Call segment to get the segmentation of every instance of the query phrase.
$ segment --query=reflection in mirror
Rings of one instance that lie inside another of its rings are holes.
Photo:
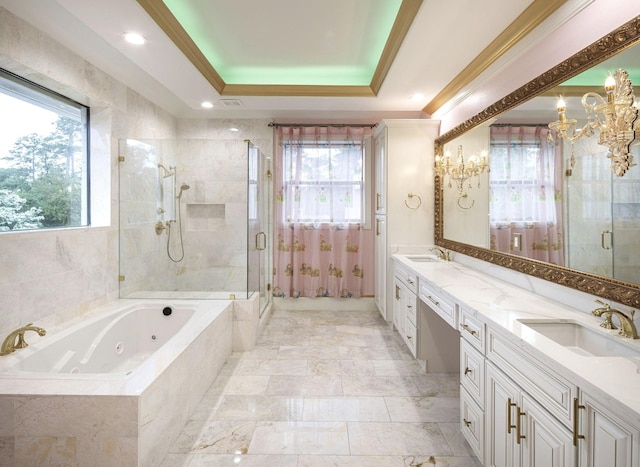
[[[436,244],[447,248],[632,306],[640,306],[640,248],[639,244],[640,222],[640,166],[628,166],[623,177],[614,175],[610,154],[610,139],[599,137],[602,126],[593,123],[580,100],[586,93],[599,93],[607,100],[603,84],[607,76],[620,68],[629,70],[630,80],[640,85],[640,72],[633,66],[640,63],[640,45],[627,47],[640,41],[640,32],[632,25],[640,23],[640,17],[621,28],[628,43],[622,46],[606,38],[554,68],[443,136],[436,143],[436,154],[456,154],[458,146],[463,146],[465,157],[488,149],[490,171],[480,176],[480,185],[466,191],[472,209],[462,209],[457,202],[459,194],[454,183],[451,187],[444,172],[437,177],[436,208]],[[563,95],[565,120],[576,119],[575,127],[595,129],[593,137],[560,138],[549,129],[549,123],[562,119],[556,107],[559,95]],[[612,150],[619,153],[628,145],[629,156],[640,161],[640,142],[634,136],[640,133],[640,123],[635,121],[636,134],[617,129],[630,142]],[[592,66],[581,74],[570,68],[575,64],[584,65],[590,61]],[[603,50],[602,43],[611,45],[611,49]]]

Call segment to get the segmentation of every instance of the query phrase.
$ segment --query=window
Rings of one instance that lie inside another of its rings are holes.
[[[297,142],[283,142],[283,222],[320,223],[364,223],[365,202],[364,204],[365,156],[363,141],[333,142]]]
[[[88,166],[88,108],[80,104],[6,71],[0,69],[0,183],[0,231],[12,231],[83,226],[89,225]]]

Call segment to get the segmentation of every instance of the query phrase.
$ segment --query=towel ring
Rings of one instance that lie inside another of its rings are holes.
[[[418,201],[417,200],[417,205],[413,206],[410,206],[406,199],[404,202],[407,208],[413,211],[417,210],[421,205],[422,203],[421,197],[419,195],[412,193],[408,193],[408,198],[411,199],[415,197]]]

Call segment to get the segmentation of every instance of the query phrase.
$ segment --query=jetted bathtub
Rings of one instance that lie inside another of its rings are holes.
[[[78,465],[158,465],[232,351],[232,300],[117,300],[70,326],[55,326],[43,338],[29,332],[24,336],[30,346],[0,359],[0,419],[9,421],[0,430],[0,456],[13,460],[13,465],[65,464]]]

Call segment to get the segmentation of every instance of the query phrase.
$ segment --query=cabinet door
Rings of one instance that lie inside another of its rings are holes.
[[[486,370],[486,375],[485,436],[485,465],[500,467],[515,467],[519,465],[520,453],[520,445],[516,441],[517,434],[518,404],[520,396],[520,390],[513,382],[492,365],[488,364]]]
[[[548,411],[538,404],[528,394],[523,394],[520,402],[522,417],[522,425],[521,429],[523,438],[521,439],[522,467],[574,467],[576,458],[576,450],[573,444],[573,437],[571,431],[550,415]],[[598,464],[603,466],[609,464]]]
[[[388,321],[391,317],[392,310],[387,310],[387,266],[386,229],[386,216],[376,216],[375,221],[375,254],[374,258],[375,280],[375,301],[379,311],[384,319]]]
[[[638,429],[612,413],[599,403],[587,393],[582,392],[580,409],[578,414],[579,418],[579,433],[585,437],[579,440],[579,467],[630,467],[639,465],[638,446],[640,438]]]
[[[386,169],[387,145],[386,138],[387,132],[385,128],[375,140],[374,144],[375,170],[375,195],[374,206],[376,214],[386,214]]]

